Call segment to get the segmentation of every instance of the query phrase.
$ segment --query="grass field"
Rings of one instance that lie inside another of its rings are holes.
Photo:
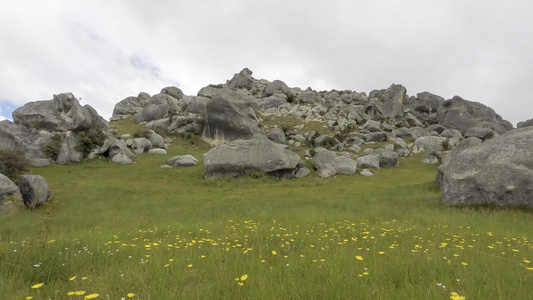
[[[203,180],[202,156],[210,147],[203,143],[176,139],[166,156],[138,155],[136,164],[120,166],[99,159],[72,166],[54,166],[32,169],[30,173],[44,176],[51,185],[54,195],[49,204],[34,211],[16,207],[0,215],[0,299],[177,299],[463,299],[533,299],[533,231],[531,210],[478,207],[451,207],[440,204],[440,187],[434,180],[436,166],[421,165],[416,156],[403,159],[399,168],[377,170],[374,177],[343,176],[327,179],[308,178],[288,180],[276,180],[267,178],[234,180],[222,179]],[[165,169],[159,168],[170,156],[191,154],[201,160],[197,167]]]

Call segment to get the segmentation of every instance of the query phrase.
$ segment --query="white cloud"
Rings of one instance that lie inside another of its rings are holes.
[[[19,106],[29,101],[52,98],[52,94],[70,91],[108,118],[115,104],[126,97],[143,91],[154,94],[167,85],[177,85],[187,94],[194,94],[205,85],[224,82],[246,66],[254,72],[254,77],[272,80],[281,79],[291,86],[320,89],[348,89],[367,92],[387,87],[392,83],[404,84],[411,95],[428,90],[449,99],[455,95],[486,104],[514,123],[533,117],[529,96],[533,92],[532,55],[533,37],[529,32],[533,22],[528,13],[533,7],[531,1],[517,0],[512,3],[501,1],[401,1],[395,0],[373,1],[244,1],[160,1],[156,3],[138,0],[74,2],[70,1],[21,1],[0,5],[0,56],[0,96]]]

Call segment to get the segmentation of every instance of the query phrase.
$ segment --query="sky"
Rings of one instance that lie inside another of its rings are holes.
[[[513,124],[533,118],[533,17],[533,0],[353,0],[349,1],[289,0],[252,1],[248,0],[157,0],[93,0],[89,1],[51,0],[0,0],[0,119],[11,118],[12,111],[28,102],[52,99],[54,93],[72,92],[82,103],[92,105],[104,118],[109,119],[115,104],[124,98],[144,92],[154,95],[167,86],[178,86],[188,95],[196,95],[199,89],[210,84],[224,83],[245,67],[252,69],[254,78],[283,81],[291,87],[310,88],[317,90],[350,90],[368,93],[375,89],[384,89],[394,83],[404,85],[409,95],[427,91],[449,99],[456,95],[487,105]]]

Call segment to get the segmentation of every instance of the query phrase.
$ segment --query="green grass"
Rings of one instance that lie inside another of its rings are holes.
[[[134,292],[133,299],[449,299],[452,291],[471,299],[530,299],[533,291],[533,255],[531,210],[478,207],[451,207],[440,204],[440,187],[434,180],[436,167],[418,163],[421,154],[403,159],[399,168],[376,170],[373,177],[343,176],[327,179],[308,178],[293,180],[255,179],[247,178],[239,180],[219,179],[203,180],[202,154],[210,148],[204,143],[177,139],[166,156],[137,155],[136,164],[120,166],[101,159],[70,166],[55,166],[31,169],[32,174],[44,175],[55,192],[50,204],[31,212],[18,207],[0,215],[0,299],[7,299],[82,299],[86,296],[69,296],[68,292],[85,291],[85,295],[98,293],[100,299],[120,299]],[[201,160],[197,167],[165,169],[159,168],[171,155],[191,154]],[[41,288],[31,289],[37,283],[45,283]]]

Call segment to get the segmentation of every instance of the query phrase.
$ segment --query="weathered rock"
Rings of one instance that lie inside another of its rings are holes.
[[[84,157],[82,152],[81,152],[76,149],[78,144],[77,140],[74,136],[69,134],[65,136],[61,139],[61,146],[56,162],[63,165],[67,164],[78,163],[82,161]]]
[[[399,128],[394,130],[395,137],[407,139],[413,141],[416,139],[411,129],[404,127]]]
[[[437,180],[442,186],[442,200],[444,204],[459,205],[480,204],[487,205],[533,207],[533,151],[533,127],[526,127],[507,132],[474,146],[469,147],[453,154],[448,154],[449,159],[438,168]]]
[[[279,128],[275,127],[275,128],[270,129],[266,136],[269,139],[276,143],[281,144],[285,144],[285,134],[283,130]]]
[[[424,164],[436,164],[440,162],[442,158],[440,154],[437,152],[432,152],[425,155],[420,158],[420,162]]]
[[[311,173],[310,169],[306,167],[300,167],[295,175],[295,178],[301,178],[309,176]]]
[[[19,183],[18,185],[22,196],[22,200],[23,204],[30,208],[34,208],[38,207],[42,205],[48,201],[52,194],[50,191],[49,186],[47,182],[42,176],[38,175],[21,175],[19,178]]]
[[[446,127],[459,130],[463,135],[467,129],[475,127],[482,128],[490,128],[498,133],[502,133],[514,128],[511,123],[505,120],[503,120],[501,116],[495,113],[493,109],[482,104],[481,103],[465,100],[458,96],[454,96],[452,99],[444,101],[438,110],[438,123]]]
[[[160,94],[162,93],[152,96],[150,101],[140,111],[135,114],[134,119],[136,123],[151,121],[159,119],[168,114],[181,112],[180,102],[175,98],[167,94]],[[181,106],[184,106],[182,102]]]
[[[30,162],[31,166],[41,167],[49,165],[51,161],[43,152],[42,149],[43,145],[49,142],[53,134],[45,131],[29,128],[19,124],[15,124],[7,120],[0,121],[0,150],[7,150],[16,151],[23,154]]]
[[[360,173],[360,175],[367,177],[371,176],[375,176],[374,175],[371,171],[367,169],[363,169]]]
[[[475,137],[471,137],[463,140],[459,143],[442,159],[442,163],[446,163],[452,157],[457,153],[461,151],[470,147],[478,145],[482,143],[482,139],[481,141],[480,139]]]
[[[299,155],[287,149],[281,145],[273,142],[260,135],[258,135],[249,140],[238,140],[210,149],[204,156],[204,169],[205,177],[207,178],[219,175],[223,176],[236,177],[246,176],[255,171],[264,173],[276,177],[293,177],[300,159]]]
[[[367,134],[366,133],[365,140],[367,142],[382,142],[387,140],[387,137],[386,133],[382,132],[372,132]]]
[[[147,123],[145,127],[149,130],[164,132],[167,131],[171,123],[169,118],[164,118],[162,119],[154,120]]]
[[[403,116],[403,102],[406,98],[406,89],[401,85],[392,84],[388,89],[384,90],[376,90],[372,91],[369,95],[370,102],[364,109],[364,113],[374,118],[382,118],[391,119]]]
[[[368,155],[359,157],[356,161],[359,168],[366,169],[379,169],[380,161],[380,159],[378,155],[372,154],[374,155]]]
[[[368,120],[361,128],[362,130],[366,130],[370,132],[380,132],[382,131],[381,127],[381,123],[377,121],[372,120]]]
[[[525,121],[517,123],[517,128],[521,128],[526,127],[533,126],[533,119],[530,119]]]
[[[472,137],[476,137],[482,140],[484,140],[492,138],[498,134],[497,132],[489,128],[481,128],[476,127],[472,128],[469,128],[465,131],[464,136],[466,138]]]
[[[432,131],[434,131],[438,133],[438,134],[442,134],[442,133],[446,128],[443,126],[439,124],[432,124],[427,127],[427,130],[431,132]]]
[[[146,138],[149,140],[152,145],[152,147],[157,148],[165,149],[166,151],[167,145],[166,147],[165,141],[163,137],[152,130],[147,130],[146,134]]]
[[[379,148],[375,148],[377,149],[374,149],[373,154],[375,154],[379,156],[379,167],[382,168],[387,168],[396,167],[399,163],[399,154],[393,151]]]
[[[126,153],[125,153],[121,151],[113,156],[111,161],[116,164],[120,164],[122,165],[129,164],[133,162],[130,157],[127,156]]]
[[[21,195],[19,187],[14,183],[6,176],[4,174],[0,174],[0,212],[1,212],[6,201],[8,197],[13,197],[16,202],[22,203],[22,195]]]
[[[113,113],[113,117],[122,116],[126,116],[133,115],[142,111],[145,106],[151,101],[151,96],[146,93],[142,92],[136,97],[132,96],[124,99],[117,103],[114,108]]]
[[[227,141],[231,141],[243,138],[251,138],[253,135],[261,132],[258,126],[258,121],[254,107],[254,103],[250,99],[234,94],[231,96],[214,97],[207,103],[206,108],[205,124],[202,139],[206,141],[211,141],[217,139],[221,139]]]
[[[161,90],[161,94],[166,94],[178,100],[182,99],[184,95],[183,91],[177,87],[171,86],[167,87],[166,87]]]
[[[141,153],[147,152],[152,148],[152,144],[151,143],[148,139],[144,138],[133,138],[132,141],[131,148],[133,148],[135,152],[140,154]]]
[[[322,147],[315,148],[315,155],[311,159],[315,164],[319,172],[319,176],[324,178],[333,176],[338,174],[343,175],[352,175],[356,173],[357,162],[352,159],[348,157],[343,155],[339,156],[333,151],[328,150]]]
[[[193,99],[188,105],[185,109],[185,113],[190,113],[205,117],[207,110],[206,111],[207,102],[211,99],[206,97],[196,96],[197,97],[193,97]]]
[[[164,149],[158,148],[152,148],[154,149],[150,149],[147,153],[153,155],[166,155],[167,153],[168,152]]]
[[[72,93],[61,93],[63,94],[54,95],[52,100],[30,102],[21,107],[16,109],[13,113],[13,119],[15,123],[39,130],[45,130],[49,132],[60,132],[73,131],[77,132],[89,129],[93,121],[91,114],[85,107],[81,106]]]
[[[441,151],[443,150],[442,143],[447,140],[445,139],[447,138],[432,136],[422,136],[424,137],[420,137],[415,140],[415,145],[419,147],[421,147],[428,150],[437,151]]]
[[[180,166],[184,167],[193,166],[197,165],[198,161],[194,156],[190,155],[182,155],[180,156],[175,156],[170,158],[167,162],[168,165],[173,166]]]

